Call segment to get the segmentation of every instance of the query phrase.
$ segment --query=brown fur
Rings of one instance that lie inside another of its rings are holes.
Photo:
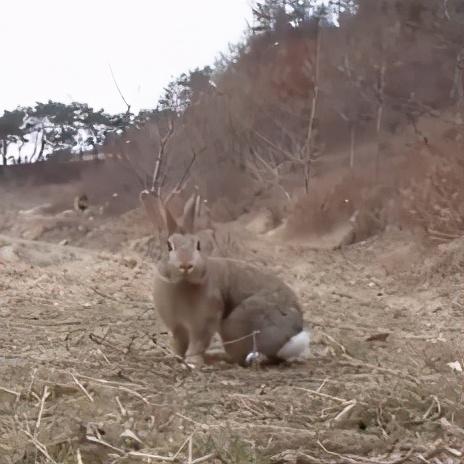
[[[277,277],[246,264],[229,259],[208,257],[202,251],[198,236],[193,235],[196,199],[187,202],[181,227],[177,224],[167,208],[164,210],[169,237],[167,254],[157,265],[154,282],[154,300],[156,309],[173,336],[173,351],[193,363],[202,363],[207,349],[214,334],[218,331],[224,343],[225,350],[236,363],[244,364],[248,354],[253,351],[254,345],[252,333],[256,331],[255,340],[257,350],[269,360],[278,360],[277,353],[292,337],[303,330],[303,319],[299,303],[293,291]]]

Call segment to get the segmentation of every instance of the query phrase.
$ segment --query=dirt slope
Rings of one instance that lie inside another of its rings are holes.
[[[308,245],[289,244],[249,234],[241,238],[240,257],[273,269],[298,291],[306,310],[305,318],[314,331],[313,358],[304,364],[268,369],[245,369],[218,363],[193,371],[172,355],[165,331],[151,308],[150,289],[151,254],[147,250],[147,226],[134,211],[128,216],[101,222],[95,235],[72,236],[79,247],[0,236],[0,317],[2,322],[0,364],[0,463],[56,462],[60,463],[161,462],[162,458],[177,455],[178,462],[238,463],[395,462],[459,462],[463,449],[464,411],[462,404],[462,375],[446,364],[462,361],[463,289],[464,245],[460,240],[431,249],[407,234],[393,231],[339,251],[312,250]]]

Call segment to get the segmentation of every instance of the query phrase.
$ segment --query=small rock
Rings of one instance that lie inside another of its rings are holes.
[[[137,266],[138,262],[137,259],[133,258],[123,258],[122,263],[125,266],[131,269],[133,269]]]

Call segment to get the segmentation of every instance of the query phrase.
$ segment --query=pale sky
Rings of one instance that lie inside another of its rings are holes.
[[[228,44],[240,41],[251,17],[250,0],[20,0],[1,0],[2,22],[0,28],[0,42],[2,50],[2,63],[0,75],[0,111],[51,99],[64,102],[78,101],[88,103],[96,109],[103,108],[112,113],[125,111],[125,107],[113,83],[108,65],[111,65],[122,91],[134,110],[155,107],[163,88],[172,78],[187,70],[213,63],[221,51],[227,51]]]

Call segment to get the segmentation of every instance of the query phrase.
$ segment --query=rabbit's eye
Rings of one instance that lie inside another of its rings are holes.
[[[201,250],[200,241],[197,241],[196,248],[199,252]]]
[[[168,239],[167,243],[168,251],[173,251],[173,247],[170,241]]]

